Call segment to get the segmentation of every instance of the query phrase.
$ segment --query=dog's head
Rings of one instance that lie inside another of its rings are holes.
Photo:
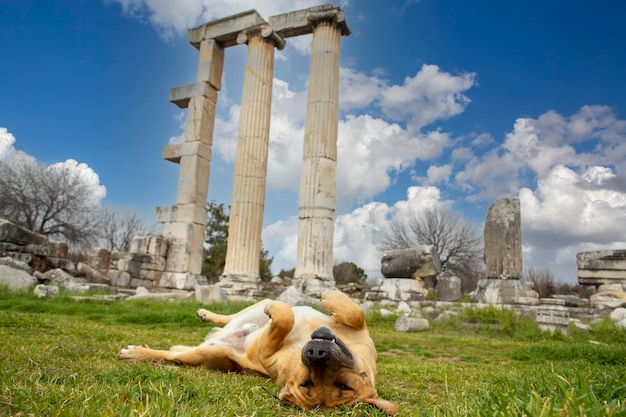
[[[279,398],[307,410],[318,408],[332,408],[342,405],[350,405],[360,400],[373,405],[390,415],[394,415],[397,411],[396,405],[379,397],[374,384],[375,370],[372,366],[375,362],[375,358],[365,358],[360,355],[361,351],[371,355],[371,349],[363,346],[348,346],[334,334],[330,328],[323,326],[318,328],[312,333],[310,341],[306,343],[301,352],[301,360],[280,393]]]

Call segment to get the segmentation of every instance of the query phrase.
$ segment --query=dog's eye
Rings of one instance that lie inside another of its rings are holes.
[[[305,388],[309,388],[313,386],[313,384],[311,380],[307,380],[300,384],[299,386]]]
[[[336,387],[343,391],[354,391],[354,389],[348,385],[344,383],[340,382],[335,383],[335,385]]]

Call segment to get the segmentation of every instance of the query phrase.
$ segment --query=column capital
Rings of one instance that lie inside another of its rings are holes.
[[[268,19],[269,23],[276,32],[283,38],[299,36],[312,33],[315,26],[322,21],[329,21],[337,23],[341,30],[342,36],[348,36],[351,32],[345,20],[345,14],[340,8],[328,4],[326,5],[316,6],[283,14],[272,16]]]
[[[267,41],[273,43],[275,47],[279,50],[285,49],[286,42],[270,25],[266,24],[262,24],[257,26],[245,29],[239,32],[237,36],[236,43],[241,44],[247,43],[252,36],[259,35]]]
[[[339,8],[334,8],[336,9],[317,11],[312,11],[307,14],[307,19],[310,24],[314,27],[318,25],[323,22],[336,23],[339,27],[341,31],[342,36],[348,36],[352,33],[345,20],[345,13]]]

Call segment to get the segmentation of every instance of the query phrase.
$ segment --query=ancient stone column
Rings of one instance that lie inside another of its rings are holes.
[[[480,303],[509,304],[522,304],[537,305],[539,301],[538,294],[532,288],[532,283],[522,280],[522,250],[520,202],[518,198],[499,198],[489,207],[485,221],[484,232],[484,257],[486,265],[486,278],[478,281],[477,287],[473,293],[473,300]]]
[[[167,253],[164,271],[161,275],[158,286],[170,288],[192,289],[207,279],[200,275],[202,266],[211,153],[217,93],[221,88],[221,83],[224,55],[224,48],[237,45],[236,39],[240,32],[266,23],[256,11],[252,10],[204,24],[188,31],[188,40],[200,52],[196,82],[191,85],[170,89],[170,101],[180,107],[188,110],[183,143],[165,147],[162,158],[180,164],[180,170],[175,206],[157,207],[156,214],[157,220],[164,224],[163,236],[167,241]]]
[[[490,205],[487,214],[484,229],[484,255],[486,266],[487,278],[520,279],[522,272],[522,251],[520,202],[518,198],[500,198]]]
[[[248,51],[243,85],[239,126],[239,138],[236,152],[233,185],[233,193],[230,212],[227,253],[224,271],[221,278],[221,285],[232,299],[236,297],[248,298],[253,296],[260,278],[259,267],[267,169],[273,74],[274,48],[282,49],[286,43],[275,34],[269,25],[262,25],[242,32],[236,41],[241,44],[247,43]]]
[[[313,28],[313,36],[304,139],[304,147],[299,199],[299,212],[297,257],[294,286],[307,295],[318,295],[324,290],[334,288],[333,267],[333,242],[335,211],[339,83],[340,40],[344,26],[344,13],[337,9],[315,13],[310,13],[307,17]]]
[[[157,207],[156,214],[158,221],[164,224],[163,235],[168,241],[168,254],[166,260],[165,271],[161,275],[159,286],[168,288],[193,289],[198,281],[201,272],[206,219],[206,205],[209,179],[212,142],[217,94],[221,87],[221,77],[223,65],[224,49],[219,43],[213,40],[204,40],[199,45],[200,55],[196,83],[189,86],[175,88],[170,91],[170,100],[181,108],[187,108],[188,112],[183,143],[167,146],[163,152],[163,158],[180,165],[176,202],[175,206]]]

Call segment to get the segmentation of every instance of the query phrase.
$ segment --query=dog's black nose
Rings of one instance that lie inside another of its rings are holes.
[[[330,356],[329,347],[328,349],[329,342],[324,340],[320,341],[312,340],[305,347],[304,354],[309,361],[318,363],[327,361]]]

